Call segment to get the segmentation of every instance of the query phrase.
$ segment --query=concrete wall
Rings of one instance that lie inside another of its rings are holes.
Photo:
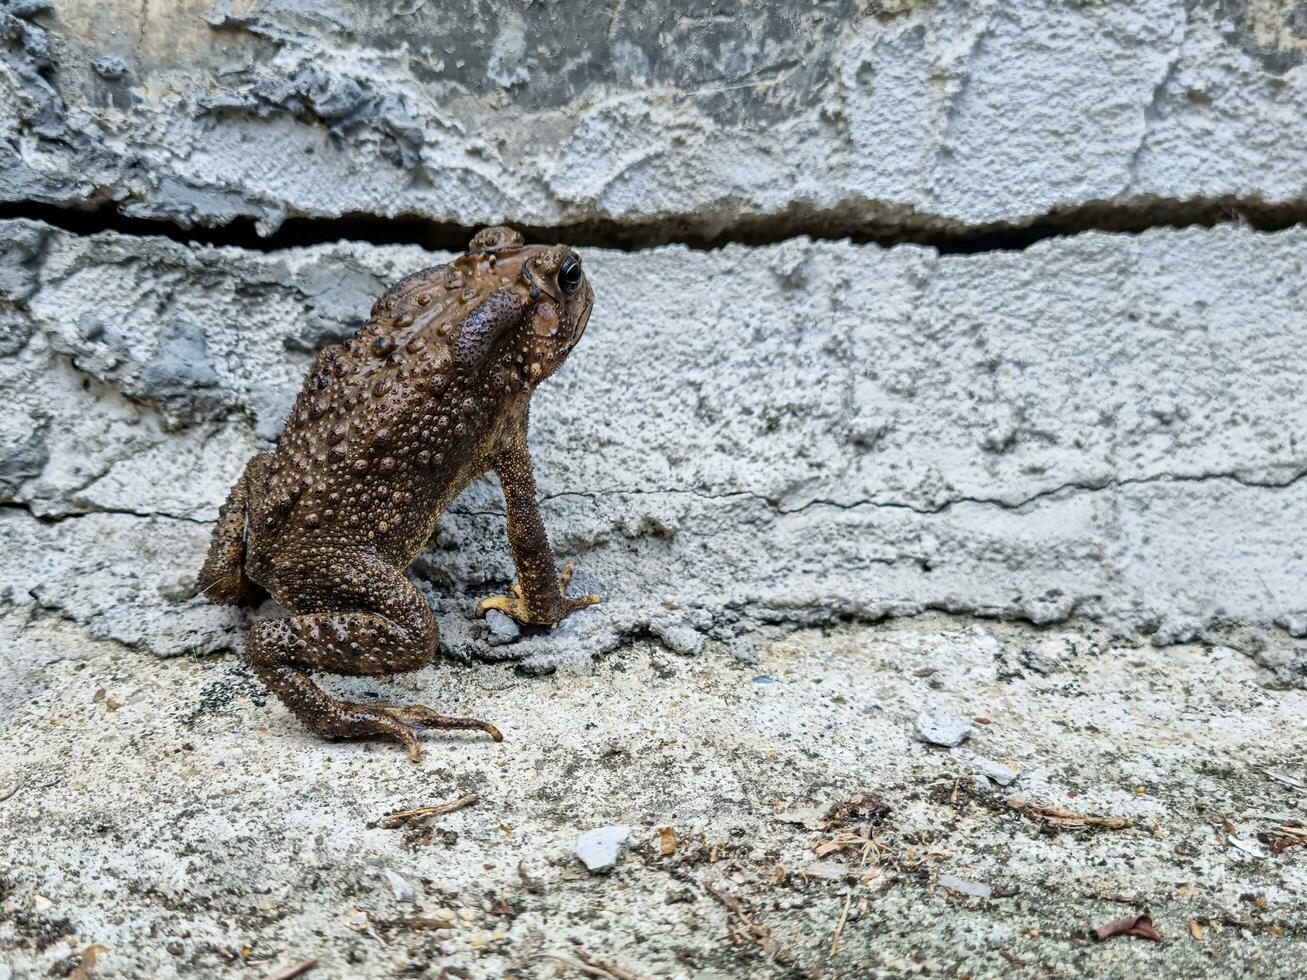
[[[607,601],[556,635],[510,648],[540,667],[648,630],[687,650],[766,620],[817,622],[941,609],[1046,622],[1081,615],[1171,641],[1233,630],[1254,650],[1278,629],[1307,634],[1306,559],[1297,537],[1307,510],[1306,303],[1307,127],[1307,23],[1290,0],[1252,2],[771,4],[692,15],[661,2],[611,6],[474,4],[458,17],[434,2],[97,4],[0,2],[0,199],[10,202],[0,236],[0,372],[9,405],[0,425],[4,601],[84,623],[92,633],[167,654],[233,645],[243,620],[233,612],[185,604],[217,505],[248,454],[273,439],[315,347],[350,331],[385,284],[442,256],[363,240],[301,248],[216,248],[146,236],[120,216],[229,231],[247,218],[269,235],[289,217],[315,217],[314,236],[347,230],[331,218],[421,216],[446,238],[500,219],[583,242],[598,305],[583,346],[538,397],[533,442],[553,538]],[[496,488],[486,482],[459,503],[418,565],[453,653],[497,655],[460,612],[510,573]],[[1052,222],[1066,233],[1018,251],[854,244],[803,235],[925,239]],[[1252,220],[1126,234],[1116,230],[1217,215]],[[1302,673],[1285,636],[1272,656],[1287,679]],[[777,241],[701,251],[677,241]]]
[[[836,227],[1015,224],[1097,202],[1146,208],[1165,202],[1220,199],[1270,205],[1302,205],[1307,112],[1307,24],[1296,0],[1144,0],[1137,2],[894,0],[692,5],[643,0],[606,5],[478,2],[185,0],[146,6],[125,0],[61,0],[52,14],[23,15],[42,3],[8,1],[0,72],[5,138],[0,144],[0,199],[74,206],[113,201],[124,214],[211,225],[251,216],[267,232],[294,215],[415,215],[463,225],[506,220],[549,226],[609,220],[619,225],[710,233],[755,218],[809,214]]]

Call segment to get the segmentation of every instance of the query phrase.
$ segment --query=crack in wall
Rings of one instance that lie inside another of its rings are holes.
[[[1124,477],[1098,482],[1069,481],[1017,500],[994,497],[954,497],[932,507],[923,507],[900,500],[880,500],[873,498],[854,500],[814,499],[789,507],[754,490],[730,490],[719,493],[682,487],[606,487],[600,490],[560,490],[541,495],[540,503],[573,497],[593,500],[606,497],[692,497],[703,500],[757,500],[779,516],[790,516],[823,507],[841,511],[851,511],[866,507],[882,510],[901,510],[924,516],[936,516],[964,504],[1018,511],[1042,500],[1070,493],[1100,493],[1104,490],[1119,490],[1129,486],[1145,486],[1151,483],[1193,483],[1222,480],[1266,490],[1284,490],[1307,477],[1306,468],[1282,480],[1254,480],[1237,472],[1201,473],[1155,473],[1139,477]],[[92,507],[60,514],[39,514],[31,508],[31,501],[2,500],[0,510],[20,512],[48,526],[101,514],[135,517],[141,520],[174,520],[209,527],[215,520],[164,511],[138,511],[123,507]],[[460,517],[505,517],[503,510],[471,510],[452,505],[445,514]]]
[[[617,487],[594,490],[566,490],[543,494],[539,499],[541,504],[568,497],[580,497],[592,500],[609,496],[630,496],[683,495],[711,501],[745,499],[759,501],[780,516],[788,516],[821,507],[843,510],[869,508],[905,510],[923,516],[934,516],[961,505],[970,504],[1019,511],[1036,502],[1066,493],[1091,493],[1159,483],[1191,483],[1224,480],[1246,487],[1277,490],[1289,488],[1307,477],[1307,469],[1303,469],[1282,480],[1260,480],[1250,478],[1236,471],[1188,474],[1160,473],[1135,477],[1116,478],[1098,482],[1071,481],[1042,490],[1016,501],[995,497],[959,496],[929,508],[900,501],[890,501],[867,498],[847,502],[823,498],[814,499],[790,507],[757,492],[745,490],[715,493],[689,488],[629,488]],[[503,510],[473,510],[450,507],[446,513],[457,516],[505,518]]]
[[[142,519],[162,519],[186,522],[206,526],[212,525],[216,520],[207,520],[190,516],[157,511],[141,511],[124,508],[106,508],[98,507],[57,514],[38,514],[31,507],[31,502],[1,501],[0,509],[23,513],[45,525],[56,525],[64,522],[101,514],[127,516]]]
[[[849,510],[867,506],[879,508],[904,509],[920,515],[933,515],[941,513],[961,504],[973,504],[993,506],[1006,510],[1020,510],[1038,501],[1068,492],[1096,492],[1157,483],[1181,483],[1226,480],[1248,487],[1270,489],[1283,489],[1291,486],[1307,476],[1307,470],[1303,470],[1282,481],[1263,481],[1250,479],[1237,472],[1225,472],[1190,474],[1159,473],[1146,476],[1112,479],[1094,483],[1071,481],[1036,493],[1017,501],[994,498],[963,496],[946,501],[934,507],[924,508],[901,502],[876,500],[871,498],[846,503],[827,499],[812,500],[793,508],[777,507],[778,512],[784,514],[799,513],[814,507],[827,506],[843,510]]]
[[[780,516],[790,516],[821,507],[845,511],[866,508],[902,510],[924,516],[936,516],[958,506],[969,504],[1019,511],[1041,500],[1069,493],[1092,493],[1158,483],[1193,483],[1224,480],[1246,487],[1275,490],[1286,489],[1307,478],[1307,469],[1303,469],[1282,480],[1256,480],[1234,471],[1190,474],[1162,473],[1094,482],[1070,481],[1035,493],[1015,501],[998,497],[958,496],[928,508],[901,501],[866,498],[851,501],[817,498],[791,507],[754,491],[744,490],[716,493],[690,488],[633,488],[615,487],[592,490],[564,490],[540,495],[540,504],[571,497],[593,500],[613,496],[691,496],[705,501],[752,500],[761,503]],[[59,514],[37,514],[29,502],[2,501],[0,509],[21,512],[46,525],[54,525],[99,514],[180,521],[205,526],[213,525],[213,520],[169,512],[97,507]],[[505,518],[504,510],[468,509],[452,506],[445,512],[452,516]]]
[[[599,217],[551,227],[511,222],[531,241],[562,241],[575,246],[634,251],[675,244],[703,250],[734,244],[761,246],[794,239],[843,240],[886,247],[907,243],[930,248],[941,254],[974,254],[1001,251],[1022,251],[1042,241],[1094,232],[1137,234],[1156,228],[1242,226],[1269,233],[1307,225],[1307,199],[1274,203],[1254,197],[1226,196],[1181,200],[1146,198],[1091,202],[1054,209],[1026,220],[974,225],[884,202],[853,201],[825,209],[799,203],[773,214],[700,214],[630,219]],[[132,237],[157,236],[196,246],[224,246],[262,252],[340,242],[386,245],[416,245],[431,250],[462,251],[479,226],[429,220],[411,214],[391,216],[354,213],[333,217],[290,217],[270,236],[259,235],[253,220],[241,219],[221,226],[201,227],[186,222],[127,217],[111,204],[78,209],[33,202],[0,202],[0,218],[38,221],[82,237],[109,231]]]
[[[1070,481],[1015,501],[994,497],[959,496],[932,507],[922,507],[901,501],[889,501],[867,498],[846,502],[822,498],[810,500],[796,506],[787,507],[775,500],[753,491],[730,491],[723,493],[712,493],[685,488],[611,488],[594,491],[561,491],[541,496],[541,502],[571,496],[595,497],[613,495],[685,494],[708,500],[748,498],[762,502],[780,515],[789,515],[824,506],[845,510],[867,507],[904,510],[927,516],[938,514],[962,504],[992,506],[1007,510],[1019,510],[1037,501],[1069,491],[1097,492],[1130,486],[1164,482],[1199,482],[1211,480],[1229,480],[1244,486],[1271,489],[1287,488],[1307,476],[1307,468],[1282,481],[1264,481],[1251,479],[1235,471],[1192,474],[1161,473],[1144,476],[1113,479],[1095,483]]]

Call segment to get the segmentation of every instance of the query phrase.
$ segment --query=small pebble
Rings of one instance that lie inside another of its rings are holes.
[[[834,881],[843,880],[849,873],[847,868],[841,863],[833,861],[821,861],[812,864],[803,869],[803,874],[827,880]]]
[[[92,67],[98,75],[104,79],[113,81],[120,80],[128,74],[128,67],[122,58],[105,56],[95,60]]]
[[[1009,786],[1018,778],[1020,771],[982,757],[976,756],[973,761],[973,767],[976,774],[983,776],[1002,786]]]
[[[516,621],[502,611],[495,609],[486,611],[485,621],[489,631],[488,642],[492,645],[499,645],[511,643],[517,640],[521,634],[520,628]]]
[[[616,864],[626,846],[630,832],[629,827],[624,826],[601,827],[584,833],[578,838],[574,851],[577,858],[593,873],[604,873],[610,871]]]
[[[949,711],[936,709],[937,710],[923,710],[914,721],[914,730],[918,740],[931,744],[949,747],[957,747],[972,734],[972,721]]]
[[[691,656],[700,654],[704,648],[705,636],[685,623],[678,623],[673,625],[661,628],[656,628],[656,633],[665,645],[674,652],[681,655]]]
[[[728,647],[732,657],[738,662],[749,665],[759,665],[762,661],[762,657],[758,651],[756,643],[750,638],[740,637],[730,641]]]
[[[988,885],[951,875],[946,874],[939,877],[939,884],[943,887],[957,893],[973,897],[990,898],[993,890]]]
[[[382,871],[388,882],[396,900],[400,902],[413,903],[417,901],[417,894],[415,889],[407,880],[387,868]]]

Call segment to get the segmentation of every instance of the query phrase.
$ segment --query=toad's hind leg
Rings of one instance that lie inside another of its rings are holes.
[[[372,556],[341,555],[338,551],[325,568],[312,562],[296,566],[296,580],[278,589],[279,596],[300,613],[287,618],[261,621],[253,626],[246,641],[246,653],[258,675],[291,711],[319,734],[329,737],[386,736],[403,744],[415,761],[421,757],[418,735],[428,729],[479,729],[499,741],[502,737],[494,725],[475,719],[444,716],[423,705],[397,706],[384,702],[353,703],[330,696],[309,677],[308,669],[359,676],[412,671],[431,663],[439,635],[431,609],[408,580],[393,567]]]

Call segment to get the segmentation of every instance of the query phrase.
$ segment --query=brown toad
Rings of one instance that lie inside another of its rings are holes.
[[[348,702],[327,695],[309,676],[311,670],[361,676],[410,671],[432,662],[439,634],[431,609],[403,573],[430,537],[442,512],[471,481],[491,468],[498,474],[506,500],[507,532],[518,579],[510,594],[483,600],[476,613],[496,608],[524,623],[553,626],[568,613],[599,601],[597,596],[566,597],[570,566],[558,572],[538,509],[527,434],[529,398],[536,386],[560,367],[585,330],[594,297],[577,255],[567,246],[525,246],[518,232],[499,226],[478,232],[465,255],[401,280],[376,303],[369,319],[348,343],[326,347],[317,357],[275,449],[252,458],[221,509],[199,584],[210,601],[253,605],[269,594],[294,615],[256,622],[247,636],[246,653],[258,675],[298,717],[323,736],[383,735],[400,741],[415,760],[420,757],[418,734],[425,729],[482,729],[499,741],[500,732],[486,721],[442,716],[428,707]]]

